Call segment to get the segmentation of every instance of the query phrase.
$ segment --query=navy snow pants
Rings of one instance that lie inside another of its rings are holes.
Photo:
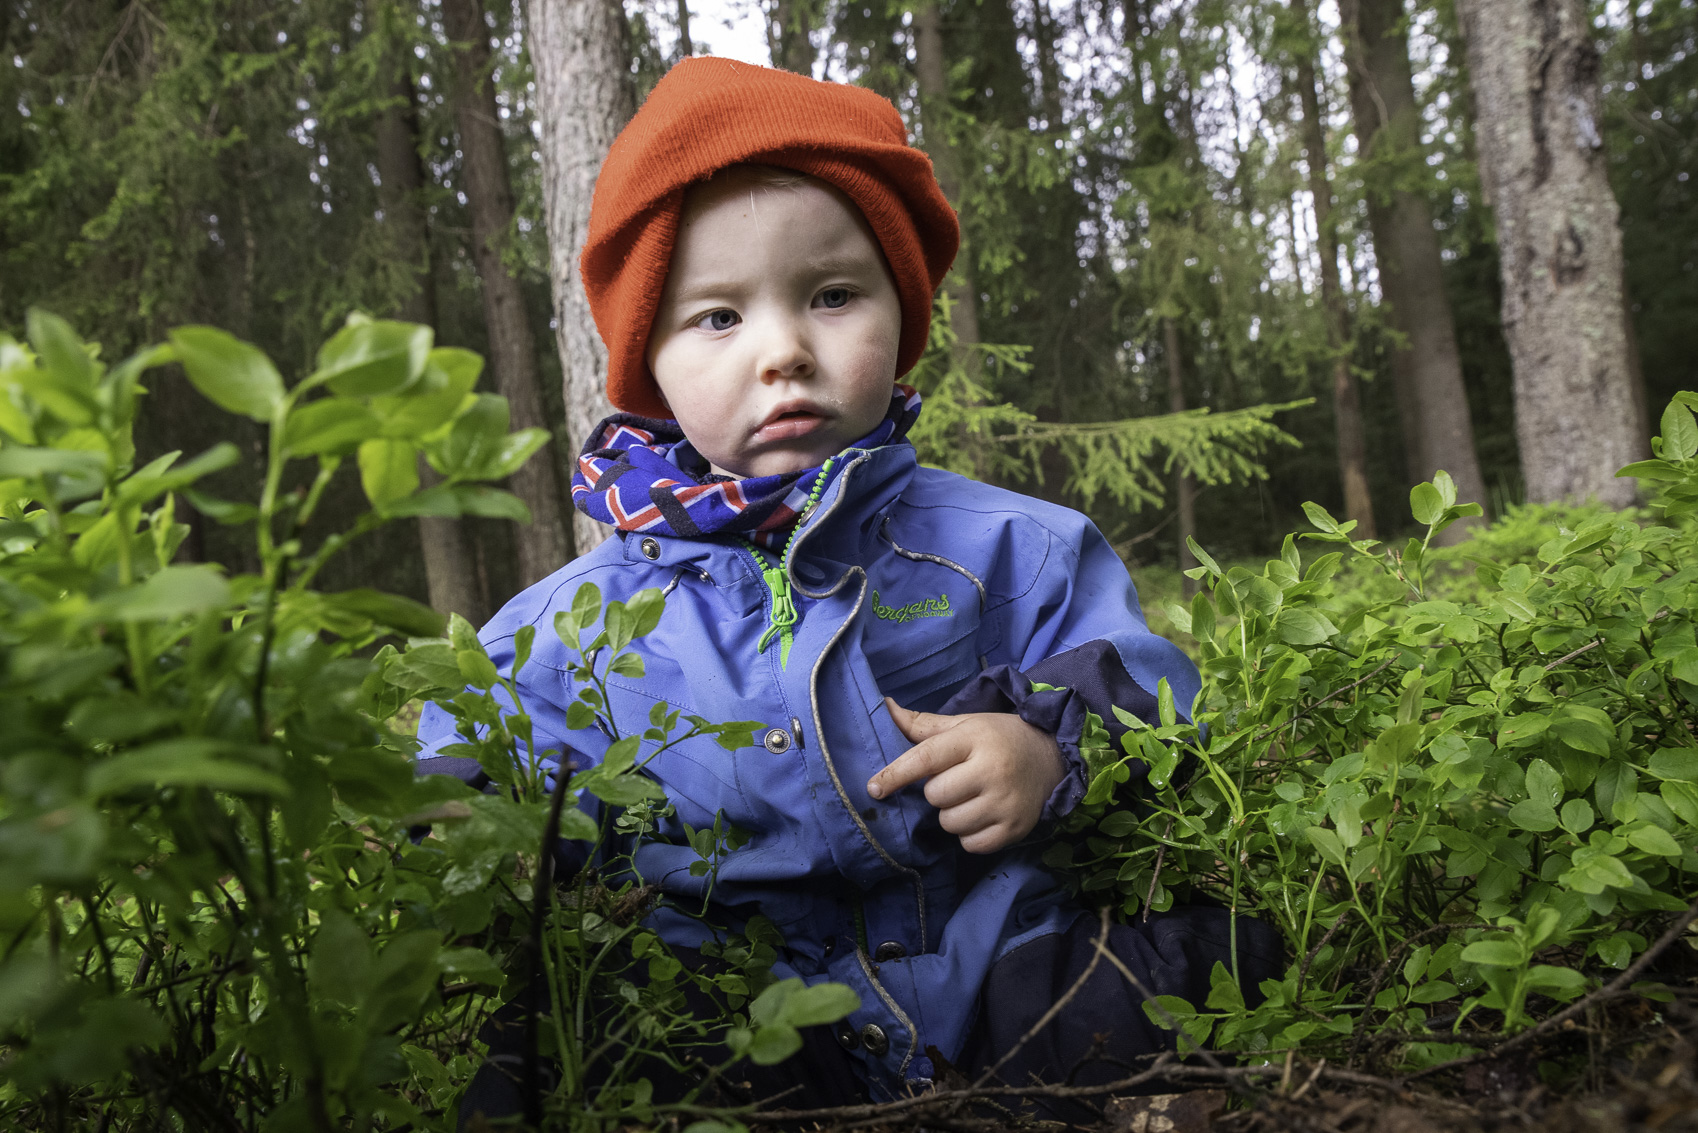
[[[1008,1086],[1040,1083],[1103,1084],[1126,1077],[1148,1065],[1147,1056],[1175,1048],[1174,1036],[1153,1024],[1142,1011],[1142,997],[1113,965],[1103,962],[1059,1015],[998,1070],[997,1079]],[[1090,964],[1100,923],[1087,915],[1065,933],[1038,938],[1014,950],[995,965],[980,991],[977,1019],[955,1067],[971,1081],[1010,1049],[1070,987]],[[1111,927],[1107,945],[1153,995],[1176,995],[1201,1008],[1205,1004],[1215,961],[1231,966],[1231,921],[1225,908],[1190,905],[1151,915],[1149,920]],[[784,1095],[777,1105],[792,1110],[868,1102],[852,1068],[852,1057],[837,1045],[830,1025],[803,1029],[804,1049],[783,1064],[765,1067],[744,1063],[725,1076],[730,1083],[715,1101],[736,1104]],[[468,1130],[474,1112],[493,1120],[522,1114],[523,1008],[517,1000],[498,1011],[479,1036],[490,1046],[490,1060],[480,1069],[460,1103],[459,1130]],[[1285,962],[1279,935],[1265,923],[1240,915],[1236,920],[1238,972],[1243,993],[1252,1007],[1261,1001],[1260,982],[1281,976]],[[659,1065],[649,1072],[656,1101],[678,1100],[693,1083]],[[1044,1116],[1087,1122],[1096,1116],[1078,1104],[1049,1103]],[[696,959],[680,948],[680,958],[695,967]]]

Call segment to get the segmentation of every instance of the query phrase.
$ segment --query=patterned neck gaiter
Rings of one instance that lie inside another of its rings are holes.
[[[579,457],[571,486],[574,505],[588,516],[622,531],[653,532],[686,537],[726,532],[740,534],[761,547],[780,549],[823,473],[821,466],[777,475],[739,479],[711,472],[707,461],[686,441],[676,421],[651,419],[618,412],[604,420]],[[871,433],[848,447],[865,450],[902,442],[921,410],[921,396],[911,387],[897,383],[886,415]]]

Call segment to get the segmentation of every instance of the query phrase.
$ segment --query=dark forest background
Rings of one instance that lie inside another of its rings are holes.
[[[1158,507],[1070,486],[1058,458],[1005,480],[1088,509],[1135,566],[1178,562],[1185,527],[1219,557],[1267,552],[1301,523],[1305,499],[1351,515],[1336,418],[1344,385],[1358,398],[1366,498],[1382,538],[1408,524],[1407,489],[1420,477],[1407,375],[1397,368],[1436,305],[1388,304],[1379,269],[1388,213],[1425,207],[1438,248],[1433,267],[1454,336],[1484,505],[1496,516],[1526,498],[1492,211],[1482,189],[1466,54],[1452,0],[1347,0],[1315,6],[1268,0],[770,0],[747,17],[765,22],[775,64],[869,86],[894,99],[925,143],[964,219],[967,249],[950,289],[956,330],[965,342],[1028,348],[972,363],[986,391],[1048,423],[1076,424],[1315,399],[1275,419],[1300,445],[1268,448],[1265,479],[1175,487]],[[569,462],[584,438],[566,434],[526,7],[499,0],[6,0],[0,8],[0,325],[16,334],[34,304],[63,315],[115,360],[183,323],[213,323],[261,346],[292,376],[310,372],[316,350],[353,310],[431,323],[438,341],[491,356],[494,387],[557,433],[527,499],[555,498],[556,543]],[[1698,387],[1698,12],[1691,0],[1593,4],[1603,149],[1620,218],[1632,375],[1652,424],[1677,389]],[[142,457],[234,439],[250,462],[222,473],[212,495],[249,497],[262,438],[201,417],[183,381],[156,377],[137,434]],[[424,548],[442,532],[397,523],[357,546],[325,571],[326,588],[370,585],[430,598]],[[547,555],[504,522],[466,518],[451,535],[468,549],[477,613],[487,613],[533,578]],[[638,99],[692,43],[688,0],[647,0],[624,8],[630,86]],[[184,554],[252,571],[202,499]],[[358,477],[341,476],[321,512],[330,526],[358,505]],[[1384,103],[1401,52],[1412,106],[1400,127]]]

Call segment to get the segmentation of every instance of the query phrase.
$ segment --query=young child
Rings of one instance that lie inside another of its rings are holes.
[[[597,184],[581,272],[609,357],[608,396],[619,409],[586,445],[572,485],[575,504],[618,534],[513,600],[482,632],[492,659],[508,666],[517,627],[538,627],[522,688],[540,747],[592,764],[608,741],[564,722],[574,694],[552,620],[586,580],[614,599],[659,586],[669,594],[659,627],[640,643],[646,677],[611,677],[610,713],[640,733],[657,702],[713,720],[762,720],[758,747],[729,754],[710,739],[672,750],[649,765],[677,812],[661,834],[711,826],[717,814],[753,837],[720,866],[711,897],[727,921],[764,913],[786,936],[776,976],[846,983],[861,996],[859,1011],[818,1035],[770,1081],[800,1085],[785,1104],[836,1104],[901,1095],[933,1076],[932,1050],[970,1074],[996,1062],[1088,966],[1098,926],[1041,864],[1041,824],[1072,809],[1086,787],[1077,748],[1088,709],[1119,734],[1111,704],[1153,719],[1158,680],[1167,678],[1181,707],[1191,704],[1199,678],[1182,652],[1147,629],[1125,566],[1082,514],[920,465],[904,436],[920,411],[920,396],[897,382],[925,348],[933,297],[958,249],[958,222],[892,104],[869,91],[722,59],[689,58],[670,70],[611,149]],[[1084,992],[998,1072],[1003,1081],[1109,1081],[1125,1075],[1133,1057],[1173,1045],[1143,1014],[1140,997],[1110,963],[1100,963]],[[1195,907],[1113,929],[1110,947],[1152,992],[1204,1001],[1214,961],[1231,961],[1228,911]],[[692,849],[653,839],[635,855],[640,875],[682,905],[699,904],[706,880],[691,874]],[[1264,925],[1237,918],[1237,968],[1248,993],[1282,966],[1278,943]],[[695,949],[708,930],[663,904],[650,920],[673,946]],[[428,749],[454,740],[452,719],[433,707],[419,727]]]

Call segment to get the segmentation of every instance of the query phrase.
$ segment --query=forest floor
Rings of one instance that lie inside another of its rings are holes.
[[[845,1121],[822,1121],[813,1127],[823,1133],[931,1133],[1453,1133],[1506,1133],[1510,1130],[1540,1130],[1555,1133],[1698,1133],[1698,985],[1687,985],[1669,1003],[1626,997],[1591,1010],[1585,1025],[1568,1024],[1541,1041],[1494,1060],[1490,1055],[1432,1076],[1383,1074],[1294,1059],[1273,1067],[1209,1067],[1189,1064],[1176,1070],[1194,1090],[1091,1100],[1096,1119],[1066,1122],[1021,1118],[1000,1106],[922,1107],[883,1123],[865,1112]]]

